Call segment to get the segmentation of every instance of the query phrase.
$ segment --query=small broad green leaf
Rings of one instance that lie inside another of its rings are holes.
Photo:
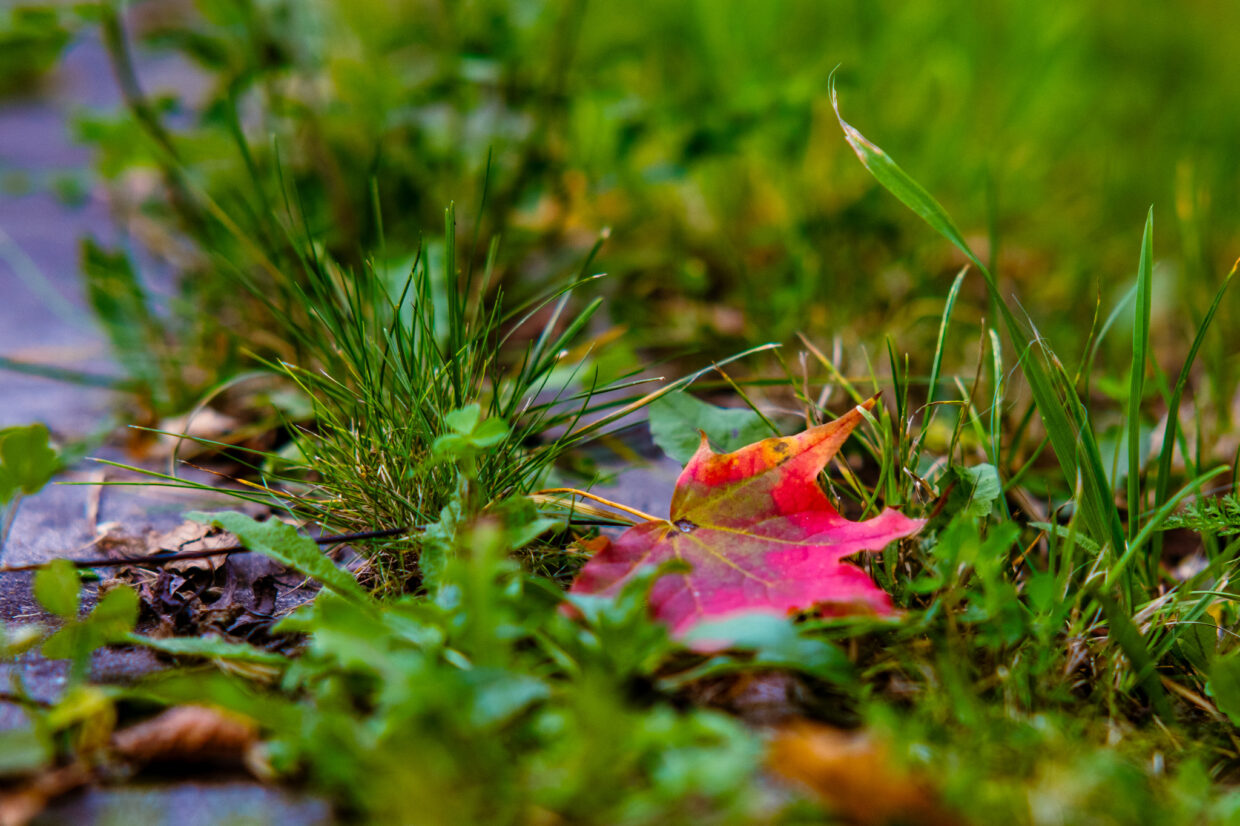
[[[1024,592],[1035,612],[1041,615],[1046,615],[1050,613],[1057,603],[1059,594],[1059,584],[1055,576],[1045,572],[1034,572],[1025,583]]]
[[[83,654],[89,654],[91,637],[88,627],[84,624],[76,622],[71,622],[56,631],[44,642],[41,651],[44,657],[51,659],[74,659]]]
[[[432,445],[432,453],[437,456],[454,455],[459,454],[468,448],[469,442],[466,437],[455,433],[438,436]]]
[[[89,617],[81,621],[70,620],[43,643],[42,653],[50,659],[74,659],[76,669],[83,669],[91,652],[100,647],[126,639],[136,623],[139,609],[139,597],[134,589],[126,585],[120,585],[111,589],[101,597]]]
[[[127,585],[119,585],[110,589],[102,597],[86,621],[102,643],[111,643],[127,637],[136,623],[139,611],[139,598],[137,592]]]
[[[976,518],[989,516],[996,502],[1002,494],[1002,486],[997,469],[992,464],[982,464],[977,466],[967,467],[951,466],[947,472],[948,481],[956,483],[957,487],[951,494],[948,508],[954,513]]]
[[[32,773],[46,766],[52,758],[52,745],[46,733],[32,726],[0,731],[0,777],[8,777]]]
[[[472,403],[462,408],[454,410],[445,415],[444,421],[450,429],[461,434],[468,434],[473,432],[481,417],[481,407],[476,403]]]
[[[470,440],[475,447],[482,448],[490,447],[500,443],[507,437],[510,431],[508,424],[502,418],[491,418],[482,422],[471,431]]]
[[[76,685],[69,688],[51,708],[43,719],[48,728],[54,731],[60,731],[80,723],[105,716],[114,717],[113,701],[107,690],[99,686],[89,685]]]
[[[512,496],[492,504],[486,510],[487,516],[493,516],[503,527],[503,536],[501,542],[505,550],[517,550],[527,545],[544,533],[559,525],[561,520],[542,517],[531,500],[522,496]]]
[[[0,429],[0,505],[9,501],[19,492],[29,495],[38,491],[49,481],[59,467],[58,455],[49,443],[49,432],[44,425],[36,423],[28,426]]]
[[[670,457],[681,463],[688,462],[700,445],[703,431],[714,445],[728,453],[772,434],[759,415],[749,409],[732,409],[716,407],[683,392],[673,392],[663,396],[648,405],[651,434],[656,445]]]
[[[252,551],[263,554],[319,582],[341,595],[357,600],[368,600],[368,596],[351,575],[337,567],[312,540],[298,533],[295,528],[276,519],[259,522],[239,512],[226,511],[213,513],[193,512],[185,514],[188,520],[219,526],[237,536],[241,543]]]
[[[66,620],[73,620],[77,618],[80,605],[80,576],[73,563],[66,559],[56,559],[35,574],[33,589],[35,597],[44,608],[51,613]]]
[[[1235,652],[1226,656],[1215,658],[1209,670],[1208,689],[1219,709],[1229,717],[1234,725],[1240,725],[1240,652]]]
[[[328,593],[315,601],[312,613],[300,613],[284,620],[275,627],[279,631],[297,630],[299,625],[310,634],[310,650],[319,657],[332,659],[346,670],[393,676],[404,666],[391,654],[392,635],[382,618],[359,603]]]
[[[561,520],[548,518],[538,518],[525,523],[507,527],[506,544],[512,549],[519,549],[532,542],[543,534],[561,524]]]
[[[474,726],[481,728],[503,724],[519,714],[536,702],[546,699],[551,694],[548,685],[541,680],[531,676],[515,674],[504,670],[487,668],[468,671],[465,680],[472,684],[473,694],[470,712],[470,723]]]
[[[854,675],[852,663],[844,652],[829,642],[804,635],[788,618],[766,614],[742,614],[719,620],[702,623],[686,634],[685,641],[691,647],[712,648],[715,640],[727,641],[727,648],[753,651],[752,659],[739,666],[794,669],[828,681],[839,683],[851,680]]]

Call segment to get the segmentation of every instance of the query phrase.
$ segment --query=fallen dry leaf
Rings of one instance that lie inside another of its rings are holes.
[[[248,718],[204,706],[182,706],[169,709],[155,717],[117,732],[111,740],[114,753],[132,762],[144,764],[156,761],[243,763],[247,753],[258,741],[257,725]]]
[[[195,522],[186,521],[168,531],[149,531],[143,536],[131,535],[121,523],[110,522],[99,525],[94,545],[100,550],[122,557],[150,556],[169,551],[175,552],[209,550],[236,546],[239,542],[233,535],[210,526]],[[222,554],[206,558],[174,561],[166,563],[161,567],[167,570],[184,571],[195,570],[214,571],[223,564],[228,556]]]
[[[172,551],[176,552],[210,550],[237,546],[238,539],[230,533],[219,531],[211,526],[195,522],[186,521],[168,531],[148,534],[147,554],[155,554],[164,551]],[[224,554],[200,559],[183,560],[167,563],[164,568],[170,570],[184,571],[193,569],[208,570],[215,570],[221,566],[227,558]]]
[[[236,553],[205,558],[162,562],[157,567],[129,566],[121,568],[116,578],[131,583],[140,593],[144,622],[156,621],[157,625],[148,631],[154,636],[199,635],[211,630],[227,638],[262,644],[268,642],[268,631],[277,618],[276,607],[280,592],[278,578],[287,569],[262,555]],[[167,531],[150,531],[141,536],[127,533],[122,525],[114,523],[101,524],[95,544],[101,550],[119,557],[153,556],[163,552],[196,551],[235,547],[239,541],[232,535],[195,522],[185,522]]]
[[[714,454],[703,435],[702,443],[678,479],[667,521],[649,521],[631,528],[587,562],[570,591],[580,594],[614,594],[641,568],[675,559],[689,564],[689,570],[663,576],[653,587],[650,598],[653,614],[680,637],[703,621],[751,612],[782,615],[811,609],[892,614],[890,598],[859,568],[841,560],[861,551],[880,550],[893,541],[916,532],[924,523],[889,509],[862,523],[843,518],[830,504],[816,477],[860,421],[872,400],[831,422],[790,437],[767,439],[728,454]]]
[[[778,728],[769,746],[767,765],[775,774],[801,784],[834,813],[855,826],[884,826],[901,823],[923,826],[960,826],[964,821],[942,805],[929,782],[894,763],[885,747],[865,733],[852,733],[802,720]]]

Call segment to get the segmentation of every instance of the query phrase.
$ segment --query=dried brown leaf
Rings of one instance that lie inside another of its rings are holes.
[[[770,745],[766,764],[776,774],[802,784],[835,813],[849,823],[859,826],[881,826],[898,823],[915,823],[924,826],[959,826],[965,821],[944,808],[929,782],[895,763],[882,743],[864,733],[851,733],[805,720],[779,727]]]
[[[218,549],[236,546],[239,542],[232,534],[195,522],[187,521],[168,531],[148,534],[146,553],[151,555],[166,551],[180,552]],[[219,568],[228,557],[222,555],[198,559],[169,562],[164,567],[169,570],[186,571],[195,569],[213,571]]]
[[[254,721],[238,715],[203,706],[181,706],[166,711],[151,719],[117,732],[113,737],[112,746],[115,753],[133,762],[143,764],[156,761],[243,763],[247,753],[258,742],[258,730]]]

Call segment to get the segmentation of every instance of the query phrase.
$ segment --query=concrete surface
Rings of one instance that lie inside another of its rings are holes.
[[[123,243],[113,228],[102,196],[94,192],[79,206],[66,205],[45,186],[58,175],[80,174],[89,160],[87,151],[74,143],[67,124],[75,107],[115,107],[119,100],[101,45],[85,38],[70,47],[60,68],[46,84],[23,98],[0,100],[0,177],[30,183],[21,194],[0,191],[0,356],[114,376],[104,337],[88,312],[80,282],[78,260],[79,239],[89,234],[106,243]],[[283,824],[309,826],[333,822],[327,802],[297,792],[238,778],[153,782],[140,780],[122,787],[90,787],[57,801],[33,822],[40,824],[155,826],[224,826],[228,824]],[[139,535],[148,528],[166,529],[178,524],[185,509],[220,506],[222,502],[156,488],[141,489],[55,484],[21,502],[9,539],[0,553],[0,564],[21,564],[89,553],[96,525],[115,520]],[[85,437],[110,424],[113,402],[108,391],[0,371],[0,427],[43,421],[60,441]],[[65,684],[66,663],[49,661],[32,652],[15,663],[0,663],[0,688],[6,688],[15,675],[39,701],[54,701]],[[104,682],[128,682],[163,666],[146,650],[99,651],[92,662],[92,679]],[[0,575],[0,620],[17,623],[48,620],[30,594],[31,574]],[[144,63],[155,68],[156,84],[193,82],[175,61],[147,56]],[[87,462],[60,477],[59,482],[97,482],[106,479],[102,466]],[[0,730],[25,724],[25,714],[17,705],[0,701]],[[124,460],[123,456],[104,447],[92,455]]]

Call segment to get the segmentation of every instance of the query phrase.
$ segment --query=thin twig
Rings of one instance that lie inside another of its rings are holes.
[[[251,549],[243,545],[236,545],[221,548],[185,551],[162,550],[152,555],[137,557],[110,557],[104,558],[70,559],[75,568],[114,567],[128,565],[161,565],[171,562],[208,558],[212,556],[251,552]],[[397,528],[320,537],[312,539],[318,545],[329,545],[362,540],[395,536],[410,532],[410,528]],[[46,567],[49,562],[12,566],[0,566],[0,574],[34,571]]]

